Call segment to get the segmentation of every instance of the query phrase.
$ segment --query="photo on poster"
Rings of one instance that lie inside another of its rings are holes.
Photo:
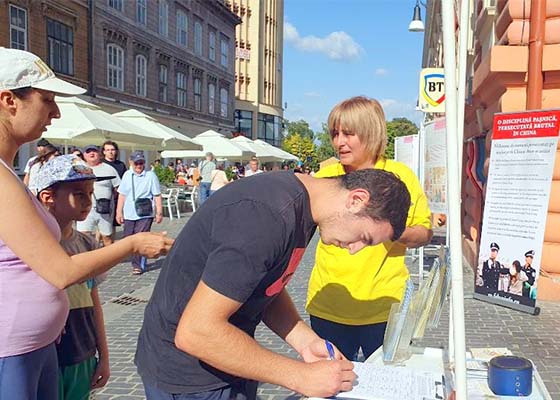
[[[535,263],[535,251],[530,248],[533,244],[529,241],[508,241],[501,244],[493,241],[488,243],[491,238],[487,238],[485,243],[481,243],[481,248],[475,283],[477,292],[483,294],[499,298],[513,304],[521,304],[535,308],[538,264]]]

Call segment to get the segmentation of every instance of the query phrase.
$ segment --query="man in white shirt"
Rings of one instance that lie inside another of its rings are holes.
[[[262,173],[263,171],[259,169],[259,163],[258,158],[254,157],[252,157],[249,164],[249,169],[248,167],[245,171],[245,175],[243,176],[248,177],[257,174]]]
[[[114,201],[115,194],[117,189],[120,184],[120,178],[117,171],[111,166],[103,162],[101,153],[99,147],[94,145],[89,145],[84,148],[84,156],[86,163],[90,166],[97,177],[106,179],[95,182],[92,203],[92,208],[85,221],[77,221],[77,230],[81,232],[93,234],[98,230],[105,246],[109,245],[113,242],[112,238],[113,228],[113,218],[115,210]]]

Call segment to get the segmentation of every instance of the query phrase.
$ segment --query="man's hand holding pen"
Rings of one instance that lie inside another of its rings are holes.
[[[353,371],[353,364],[345,358],[341,352],[331,343],[322,339],[318,339],[311,342],[306,348],[301,351],[301,355],[305,362],[302,372],[298,377],[299,382],[297,391],[309,397],[330,397],[335,395],[342,391],[348,391],[352,389],[353,383],[357,376]]]

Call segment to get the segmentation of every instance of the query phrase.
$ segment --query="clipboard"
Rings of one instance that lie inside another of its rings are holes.
[[[441,400],[446,399],[445,379],[443,375],[430,372],[413,370],[413,369],[400,366],[378,366],[367,363],[354,362],[354,371],[358,376],[356,381],[352,390],[348,392],[342,392],[335,396],[338,399],[369,400]]]

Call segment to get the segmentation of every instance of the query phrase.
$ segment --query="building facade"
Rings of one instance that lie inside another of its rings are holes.
[[[191,137],[210,129],[230,136],[234,128],[234,81],[235,27],[240,21],[220,0],[101,0],[93,2],[91,57],[90,62],[91,76],[89,93],[95,102],[111,113],[135,108],[154,117],[170,127]]]
[[[87,45],[89,40],[88,29],[88,0],[74,0],[70,1],[52,0],[37,1],[31,0],[0,1],[0,46],[30,51],[42,58],[60,77],[84,88],[89,86],[89,71],[87,59],[88,50]],[[16,171],[22,175],[27,159],[34,153],[34,145],[29,144],[23,146],[17,154],[14,166]]]
[[[283,33],[284,0],[226,0],[225,4],[241,19],[241,23],[236,28],[235,55],[235,94],[236,104],[234,128],[237,134],[241,134],[253,139],[260,139],[279,147],[281,140],[283,113],[282,103]]]
[[[530,17],[531,6],[522,0],[472,0],[472,15],[469,26],[474,28],[469,33],[469,48],[467,60],[467,91],[465,105],[462,181],[462,211],[463,253],[471,265],[476,268],[484,208],[485,188],[484,182],[476,181],[465,172],[468,166],[477,164],[487,178],[492,138],[492,126],[494,114],[500,112],[514,112],[527,110],[527,97],[534,83],[529,81],[529,65],[539,59],[540,69],[538,73],[542,78],[542,88],[538,88],[536,95],[540,103],[540,109],[560,108],[560,1],[546,1],[546,9],[541,20]],[[560,143],[557,149],[549,204],[538,288],[538,298],[560,301],[560,240]],[[423,67],[441,67],[443,63],[442,35],[441,30],[440,0],[429,0],[427,6],[427,20],[424,44]],[[529,52],[529,34],[536,24],[542,24],[544,31],[542,51],[533,53]]]

